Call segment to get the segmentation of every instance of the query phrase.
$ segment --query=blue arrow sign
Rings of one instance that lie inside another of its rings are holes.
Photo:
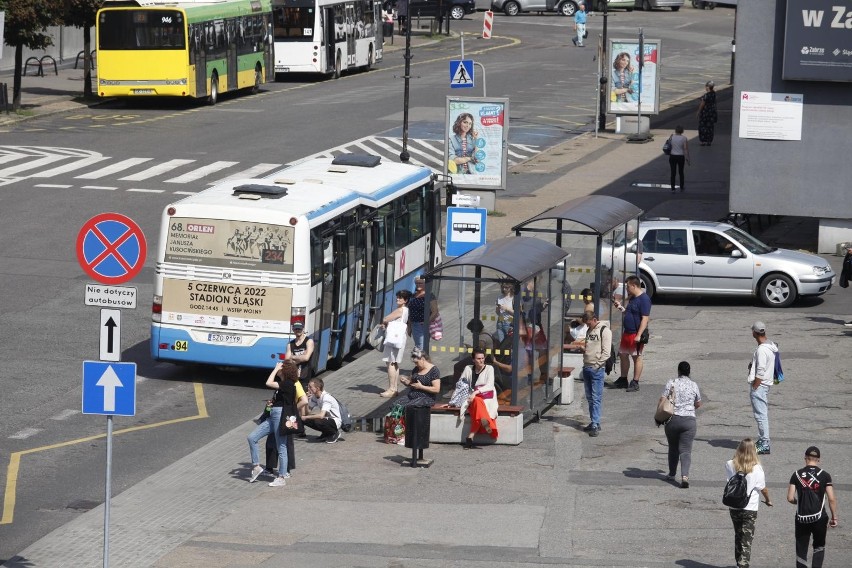
[[[474,71],[473,60],[449,60],[450,88],[470,88],[474,87]]]
[[[136,363],[83,361],[83,368],[82,410],[83,414],[134,416],[136,408]]]

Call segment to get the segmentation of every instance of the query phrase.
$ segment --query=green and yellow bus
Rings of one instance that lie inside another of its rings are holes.
[[[98,95],[102,97],[168,96],[206,98],[211,105],[216,103],[219,93],[247,88],[256,91],[261,84],[274,79],[271,0],[217,0],[168,2],[164,0],[106,0],[98,13],[96,26],[97,50]]]

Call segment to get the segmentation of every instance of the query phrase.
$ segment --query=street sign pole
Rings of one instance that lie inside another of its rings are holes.
[[[104,533],[103,556],[103,568],[109,568],[109,525],[111,494],[112,445],[113,431],[113,415],[107,415],[107,434],[106,457],[105,501],[104,516]]]

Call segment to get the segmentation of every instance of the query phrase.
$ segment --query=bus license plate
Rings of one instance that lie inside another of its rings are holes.
[[[275,68],[275,72],[285,73],[290,71],[289,67],[277,66]]]
[[[134,88],[133,93],[139,95],[149,95],[154,94],[154,89],[135,89]]]
[[[238,344],[242,344],[242,336],[238,335],[227,334],[210,333],[208,336],[208,341],[212,343]]]

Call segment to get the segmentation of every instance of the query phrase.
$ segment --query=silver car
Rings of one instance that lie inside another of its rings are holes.
[[[668,7],[674,12],[678,11],[684,4],[684,0],[635,0],[635,7],[648,11],[655,9]]]
[[[582,0],[492,0],[491,5],[491,11],[501,11],[511,17],[523,12],[538,11],[555,11],[561,13],[562,15],[572,17],[578,9],[578,3]]]
[[[771,247],[736,227],[720,222],[684,221],[668,220],[664,221],[644,221],[640,223],[639,232],[642,244],[642,256],[639,265],[640,278],[647,293],[652,296],[656,293],[666,294],[758,296],[765,305],[771,307],[788,307],[800,296],[814,296],[823,294],[831,288],[836,276],[826,259],[812,254]],[[635,253],[637,246],[628,244],[630,252]]]

